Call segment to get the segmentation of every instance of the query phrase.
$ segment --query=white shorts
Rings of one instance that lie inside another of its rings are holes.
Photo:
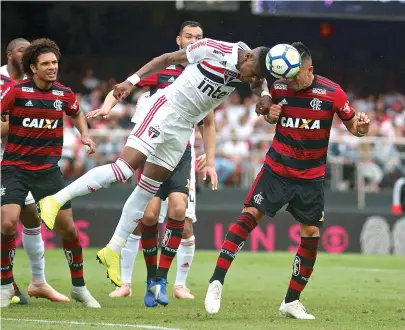
[[[125,146],[133,148],[143,153],[148,157],[147,161],[163,167],[171,171],[173,171],[182,157],[194,128],[194,124],[181,117],[168,103],[165,96],[161,91],[159,91],[139,105],[138,111],[139,118],[135,127],[131,132],[128,138]]]
[[[28,194],[25,200],[25,205],[28,205],[35,204],[35,200],[31,192],[28,192]]]

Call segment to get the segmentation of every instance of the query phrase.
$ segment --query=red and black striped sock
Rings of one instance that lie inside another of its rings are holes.
[[[285,300],[285,304],[299,299],[301,293],[304,289],[313,271],[313,268],[316,260],[319,238],[320,237],[301,237],[301,242],[294,260],[293,267],[292,276],[289,284],[289,288],[286,295]]]
[[[15,254],[16,248],[16,243],[14,235],[5,235],[1,234],[1,285],[5,285],[10,284],[14,281],[12,269],[13,269],[13,262]]]
[[[243,246],[250,232],[258,225],[253,215],[247,212],[246,212],[239,215],[236,223],[232,225],[226,236],[219,255],[213,275],[209,281],[210,283],[216,280],[220,281],[223,284],[227,272],[232,262],[236,256]]]
[[[159,266],[157,270],[156,277],[161,278],[166,278],[173,259],[181,242],[184,225],[185,220],[177,220],[170,218],[168,218],[167,226],[166,227],[162,241],[161,249],[161,253],[159,261]]]
[[[82,247],[80,242],[79,233],[77,232],[76,238],[72,240],[62,240],[62,243],[66,258],[68,262],[71,274],[72,284],[74,286],[85,286],[83,274],[83,260]]]
[[[141,240],[144,258],[147,269],[147,279],[149,279],[156,276],[157,266],[158,241],[158,224],[150,226],[145,226],[142,222],[140,223],[142,235]]]

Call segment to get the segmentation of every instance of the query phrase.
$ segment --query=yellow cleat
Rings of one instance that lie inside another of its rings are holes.
[[[97,254],[97,260],[104,265],[107,269],[107,276],[112,282],[112,283],[118,287],[122,287],[122,282],[120,276],[120,272],[121,266],[120,268],[121,252],[114,252],[108,244],[107,246],[100,250]]]
[[[42,199],[38,202],[39,211],[39,215],[45,225],[49,230],[54,230],[55,220],[62,205],[61,203],[57,201],[54,197],[50,196],[49,196]]]
[[[19,304],[20,302],[20,298],[16,296],[14,296],[10,299],[10,303],[13,304]]]

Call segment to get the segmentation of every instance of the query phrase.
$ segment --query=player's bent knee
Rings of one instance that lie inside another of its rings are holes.
[[[144,225],[148,226],[152,226],[158,223],[159,217],[159,215],[155,216],[154,214],[147,214],[145,213],[141,220]]]
[[[192,220],[188,218],[186,218],[185,221],[184,228],[182,236],[182,239],[187,239],[193,236],[193,229]]]
[[[120,158],[113,164],[112,165],[117,179],[122,182],[126,182],[128,179],[132,177],[135,172],[134,168],[125,160],[121,158]],[[135,168],[139,167],[139,165],[135,165],[137,166]],[[137,164],[136,162],[134,163]]]
[[[316,226],[303,224],[300,224],[300,233],[302,237],[320,237],[320,228]]]
[[[262,219],[264,215],[264,213],[258,209],[254,207],[248,207],[250,206],[246,207],[242,210],[242,213],[250,213],[255,219],[258,224]]]

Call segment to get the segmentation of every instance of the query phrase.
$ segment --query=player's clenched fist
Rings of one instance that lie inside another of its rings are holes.
[[[266,121],[267,121],[272,124],[274,124],[277,122],[282,110],[282,106],[278,104],[272,104],[269,112],[265,117]]]

